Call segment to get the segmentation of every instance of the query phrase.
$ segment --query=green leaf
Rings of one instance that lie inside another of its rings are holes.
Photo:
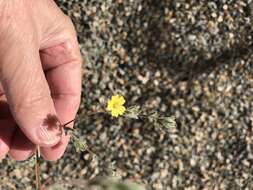
[[[101,190],[144,190],[146,189],[142,186],[131,182],[126,181],[116,180],[112,178],[98,178],[96,179],[95,179],[89,183],[90,187],[100,187]]]
[[[124,115],[129,118],[134,119],[138,119],[139,117],[140,112],[141,114],[140,106],[132,106],[128,108],[127,109]]]
[[[57,184],[54,185],[48,188],[48,190],[68,190],[66,188],[61,185]]]
[[[85,140],[82,139],[77,137],[78,136],[73,135],[71,138],[71,142],[72,141],[74,146],[76,150],[76,152],[79,152],[77,153],[85,151],[87,149],[87,145]]]
[[[164,117],[162,118],[162,122],[164,126],[164,127],[169,128],[176,127],[176,124],[175,117]]]

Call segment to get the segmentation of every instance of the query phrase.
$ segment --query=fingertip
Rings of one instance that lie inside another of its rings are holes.
[[[36,133],[38,134],[34,135],[39,138],[37,138],[39,142],[37,144],[42,147],[51,147],[55,145],[60,142],[61,138],[62,138],[63,130],[61,129],[61,125],[56,118],[54,121],[52,118],[47,118],[47,122],[46,120],[42,125],[38,127]]]
[[[35,151],[36,147],[24,134],[20,129],[16,129],[16,131],[13,137],[13,139],[8,155],[13,159],[17,161],[23,161],[27,159],[31,156],[32,156]]]
[[[0,138],[0,160],[4,159],[9,151],[10,149],[12,137],[15,130],[15,123],[10,119],[3,119],[1,120],[0,121],[0,131],[1,129]]]
[[[17,161],[24,161],[28,159],[34,154],[35,150],[33,151],[25,152],[19,153],[21,152],[14,152],[12,151],[8,153],[9,157],[14,160]]]
[[[0,141],[0,160],[4,159],[9,151],[9,146],[8,146],[4,143]]]
[[[41,121],[39,125],[34,126],[30,126],[22,127],[22,130],[26,136],[28,138],[35,144],[40,146],[41,147],[51,147],[57,144],[60,140],[62,136],[63,130],[59,121],[58,120],[57,116],[54,114],[47,114],[44,119],[40,119]]]
[[[52,147],[47,148],[43,147],[41,147],[41,154],[44,159],[48,161],[56,161],[60,159],[63,155],[65,151],[70,138],[68,137],[70,136],[66,136],[62,137],[62,138],[58,144]]]

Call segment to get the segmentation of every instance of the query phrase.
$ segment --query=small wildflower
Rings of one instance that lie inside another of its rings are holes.
[[[118,117],[119,115],[123,115],[126,110],[126,108],[124,106],[125,100],[123,96],[117,95],[113,95],[115,96],[112,96],[111,100],[108,101],[107,107],[107,111],[110,111],[112,116],[114,117]]]

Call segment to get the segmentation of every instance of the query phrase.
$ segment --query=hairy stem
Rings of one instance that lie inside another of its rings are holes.
[[[42,189],[41,187],[40,172],[40,161],[39,163],[40,155],[40,148],[38,145],[36,149],[36,153],[35,160],[36,158],[35,163],[36,161],[35,165],[35,169],[36,181],[36,190],[40,190]]]

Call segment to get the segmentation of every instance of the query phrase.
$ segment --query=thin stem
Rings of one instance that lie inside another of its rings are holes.
[[[79,118],[80,118],[80,116],[76,118],[75,118],[68,122],[60,126],[63,127],[64,127],[65,130],[69,130],[73,132],[74,130],[75,129],[69,128],[67,127],[66,129],[66,127],[67,125],[75,121]],[[100,112],[95,112],[83,113],[87,116],[92,116],[98,114],[102,114],[106,113],[102,111]]]
[[[36,190],[41,190],[41,186],[40,175],[40,165],[39,161],[40,157],[40,148],[38,145],[36,149],[36,154],[35,158],[36,160],[35,168],[36,182]]]
[[[70,121],[64,124],[63,123],[63,127],[64,127],[71,123],[75,121],[77,119],[74,119]]]
[[[98,114],[103,114],[106,112],[101,112],[103,111],[99,112],[95,112],[83,113],[87,116],[90,116]],[[80,117],[76,118],[75,118],[68,122],[62,125],[62,127],[66,127],[67,125],[73,122],[77,119],[80,118]]]

